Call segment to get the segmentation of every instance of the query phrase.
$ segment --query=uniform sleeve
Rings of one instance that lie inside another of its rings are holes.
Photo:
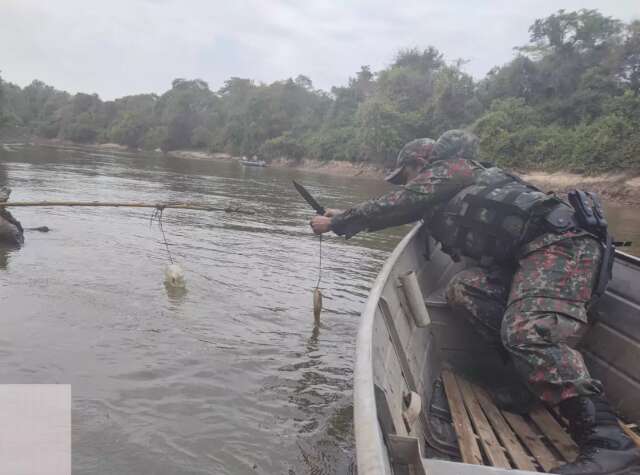
[[[331,222],[331,228],[337,235],[344,235],[348,238],[363,230],[373,231],[418,221],[433,206],[447,201],[459,191],[473,182],[476,167],[459,163],[447,162],[442,162],[426,169],[414,180],[406,185],[402,189],[388,193],[376,199],[367,201],[349,209],[333,218]]]
[[[373,231],[416,221],[420,219],[430,201],[426,196],[404,189],[388,193],[376,199],[367,201],[349,209],[333,218],[331,222],[331,228],[337,235],[344,235],[348,238],[364,230]]]

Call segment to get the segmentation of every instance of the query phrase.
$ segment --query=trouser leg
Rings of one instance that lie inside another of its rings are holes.
[[[500,332],[502,319],[505,311],[512,273],[510,269],[499,267],[484,268],[479,266],[463,270],[454,276],[447,287],[447,300],[452,309],[457,313],[464,315],[477,332],[490,342],[500,342]]]
[[[586,306],[589,302],[600,259],[600,245],[592,237],[582,236],[557,242],[529,253],[521,259],[513,279],[506,312],[502,322],[501,334],[503,344],[510,354],[518,371],[531,388],[542,400],[554,404],[579,395],[596,395],[602,392],[601,383],[591,377],[581,354],[573,348],[587,328]]]

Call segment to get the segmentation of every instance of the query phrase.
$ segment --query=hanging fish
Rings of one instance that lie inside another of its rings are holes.
[[[165,269],[165,284],[171,287],[176,288],[185,288],[186,284],[184,272],[180,265],[176,263],[170,263]]]
[[[315,320],[319,322],[319,320],[323,305],[322,301],[323,297],[320,289],[316,287],[313,292],[313,311]]]
[[[320,316],[322,309],[322,302],[323,298],[322,293],[319,286],[321,281],[322,275],[322,237],[320,234],[319,239],[319,260],[318,279],[315,288],[313,292],[313,305],[314,317],[316,325],[320,322]]]
[[[318,278],[313,294],[313,311],[316,324],[319,323],[319,320],[322,309],[322,294],[319,287],[322,276],[322,235],[319,235],[319,255]],[[296,189],[309,205],[315,210],[318,215],[323,216],[326,214],[325,208],[318,203],[315,199],[306,189],[306,188],[293,180],[293,184]]]

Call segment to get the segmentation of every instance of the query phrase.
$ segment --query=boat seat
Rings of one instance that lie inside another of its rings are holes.
[[[557,413],[541,405],[535,407],[529,414],[524,416],[501,410],[494,404],[490,395],[483,389],[448,370],[443,370],[442,377],[463,462],[470,464],[491,466],[506,469],[516,469],[530,471],[549,472],[555,467],[574,460],[578,453],[578,448],[565,429],[564,423]]]

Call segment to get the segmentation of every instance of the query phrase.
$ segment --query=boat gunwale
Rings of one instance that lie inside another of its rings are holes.
[[[633,264],[637,266],[640,266],[640,257],[636,256],[617,250],[616,249],[615,256],[616,258],[621,260],[622,261],[627,262]]]
[[[354,420],[356,447],[356,458],[359,475],[378,474],[384,474],[386,465],[383,454],[386,449],[378,422],[374,388],[373,361],[373,333],[375,318],[379,301],[399,258],[417,235],[423,224],[418,222],[407,234],[394,249],[387,259],[372,286],[364,309],[361,315],[356,342],[356,354],[354,372]]]

